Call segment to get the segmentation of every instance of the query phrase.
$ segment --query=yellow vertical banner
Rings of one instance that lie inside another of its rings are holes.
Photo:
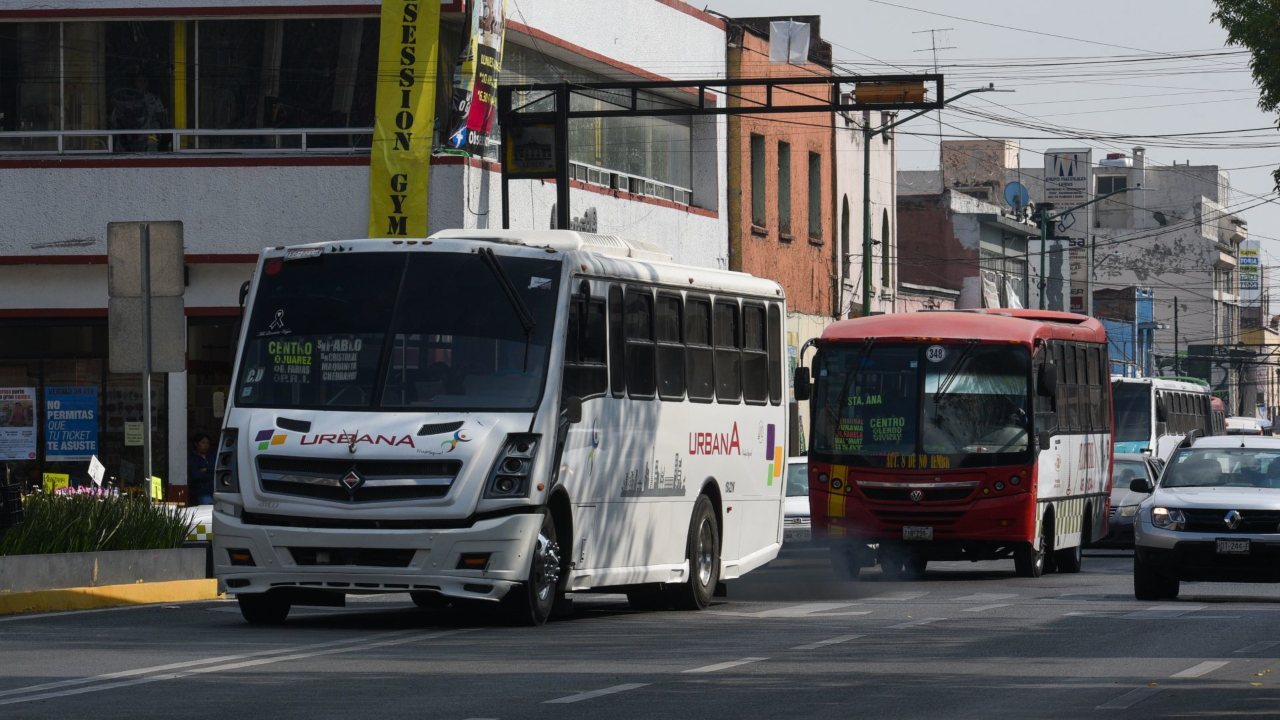
[[[412,0],[383,0],[381,7],[379,52],[374,126],[370,164],[370,204],[369,237],[425,237],[428,233],[427,215],[431,148],[434,125],[440,6],[439,2]]]

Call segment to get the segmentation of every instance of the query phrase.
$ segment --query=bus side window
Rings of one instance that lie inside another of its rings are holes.
[[[654,304],[652,291],[642,287],[628,287],[625,293],[625,312],[623,321],[626,344],[625,354],[627,391],[630,397],[648,399],[654,396],[656,388],[656,348],[654,338],[653,308]]]
[[[741,342],[739,306],[735,299],[718,300],[714,304],[714,317],[713,332],[715,351],[716,394],[718,402],[737,404],[741,397]]]
[[[749,404],[766,404],[769,399],[769,359],[766,344],[766,312],[764,306],[744,303],[742,308],[743,342],[742,362],[743,384],[742,388],[744,400]]]
[[[571,301],[566,345],[563,396],[585,398],[604,395],[607,390],[608,382],[605,324],[605,305],[604,300],[576,294]]]
[[[609,292],[608,308],[609,320],[609,366],[611,394],[616,398],[625,397],[626,389],[626,381],[625,344],[623,326],[623,309],[622,288],[617,285],[611,285]]]
[[[1058,428],[1057,416],[1054,407],[1057,398],[1042,394],[1040,380],[1042,372],[1046,372],[1050,369],[1042,369],[1048,360],[1053,356],[1052,347],[1046,345],[1037,350],[1033,359],[1033,378],[1035,378],[1036,388],[1034,395],[1035,423],[1037,432],[1056,432]]]
[[[686,349],[686,369],[687,393],[691,402],[713,402],[715,393],[714,366],[711,331],[712,307],[709,298],[690,294],[685,299],[684,338]]]
[[[683,400],[685,392],[685,374],[686,370],[685,349],[682,338],[682,300],[679,295],[660,293],[657,300],[655,317],[656,321],[658,392],[662,400]]]
[[[782,327],[780,306],[776,303],[770,303],[768,310],[768,331],[769,392],[771,404],[778,405],[782,403],[783,394],[782,365]]]

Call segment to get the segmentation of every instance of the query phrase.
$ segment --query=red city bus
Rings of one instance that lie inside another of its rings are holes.
[[[1110,386],[1104,326],[1094,318],[1065,312],[995,309],[979,311],[928,311],[867,317],[833,323],[818,340],[811,367],[796,370],[797,398],[810,399],[811,433],[809,456],[810,508],[814,538],[829,543],[836,572],[856,579],[860,568],[879,563],[885,576],[921,575],[930,560],[986,560],[1012,557],[1019,576],[1037,577],[1046,571],[1079,572],[1083,545],[1106,536],[1112,451]]]

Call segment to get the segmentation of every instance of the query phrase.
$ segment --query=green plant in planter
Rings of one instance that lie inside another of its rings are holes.
[[[107,493],[87,492],[49,495],[38,493],[27,496],[23,501],[24,519],[21,525],[0,532],[0,555],[15,555],[130,550],[165,549],[182,547],[191,523],[180,508],[151,504],[144,498]]]

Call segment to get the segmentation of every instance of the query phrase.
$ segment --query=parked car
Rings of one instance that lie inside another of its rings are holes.
[[[788,460],[786,475],[786,494],[784,512],[784,545],[810,544],[812,538],[811,532],[807,459],[803,457],[793,457]]]
[[[1236,435],[1204,437],[1186,441],[1175,451],[1153,489],[1143,478],[1132,481],[1133,492],[1151,491],[1151,496],[1142,502],[1135,521],[1134,591],[1138,600],[1175,599],[1182,581],[1280,582],[1280,486],[1280,438]]]
[[[1110,500],[1109,530],[1107,536],[1094,544],[1101,547],[1133,547],[1133,524],[1140,504],[1150,493],[1133,491],[1131,487],[1134,479],[1144,479],[1153,487],[1160,473],[1163,463],[1149,454],[1117,453],[1114,457],[1112,474],[1113,478]]]

